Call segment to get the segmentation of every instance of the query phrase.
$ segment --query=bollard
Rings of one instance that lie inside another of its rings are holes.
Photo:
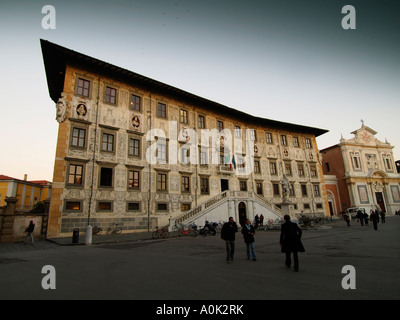
[[[86,231],[85,244],[87,245],[91,245],[92,243],[92,227],[93,226],[89,225],[86,227]]]

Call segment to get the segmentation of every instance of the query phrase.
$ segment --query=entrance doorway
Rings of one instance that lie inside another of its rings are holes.
[[[375,193],[376,197],[377,203],[378,204],[380,208],[383,213],[387,213],[386,212],[384,201],[383,193],[381,192],[377,192]]]
[[[221,192],[224,192],[225,190],[229,190],[229,180],[227,179],[221,179]]]
[[[332,201],[327,202],[329,203],[329,208],[330,216],[332,217],[334,215],[334,211]]]
[[[239,221],[240,225],[244,226],[247,219],[246,208],[246,204],[244,202],[240,202],[238,206],[239,216]]]

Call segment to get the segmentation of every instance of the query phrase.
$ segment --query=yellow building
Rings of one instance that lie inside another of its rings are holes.
[[[321,129],[256,117],[74,51],[41,39],[42,50],[50,97],[56,104],[56,116],[59,126],[49,218],[48,237],[68,235],[75,228],[85,228],[88,223],[106,228],[116,223],[126,232],[149,229],[153,227],[195,222],[200,226],[205,220],[214,221],[227,220],[230,215],[240,222],[247,218],[253,220],[257,214],[273,220],[282,217],[284,206],[293,217],[302,213],[312,215],[326,215],[328,206],[319,154],[315,138],[328,131]]]
[[[24,180],[21,180],[4,175],[0,175],[0,207],[6,205],[5,197],[17,198],[18,202],[16,204],[16,211],[22,213],[26,213],[33,209],[34,205],[39,202],[47,200],[50,200],[51,192],[51,182],[45,181],[27,181],[26,176]]]

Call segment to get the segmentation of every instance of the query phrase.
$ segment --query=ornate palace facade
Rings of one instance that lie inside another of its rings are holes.
[[[327,207],[323,173],[315,137],[328,131],[321,129],[255,117],[121,68],[46,41],[41,40],[42,49],[50,97],[56,103],[59,126],[50,211],[48,236],[69,235],[75,227],[84,228],[88,223],[105,227],[115,222],[126,231],[146,230],[156,226],[195,221],[199,223],[206,219],[217,221],[233,216],[239,221],[262,214],[271,219],[283,214],[279,208],[285,198],[290,204],[290,214],[326,215]]]
[[[393,146],[388,141],[383,142],[374,137],[378,133],[362,123],[361,128],[352,132],[354,137],[350,139],[341,138],[339,144],[321,150],[324,171],[325,175],[331,175],[336,176],[339,193],[337,194],[328,190],[328,200],[334,213],[338,214],[350,207],[364,207],[369,214],[370,210],[380,209],[384,212],[391,214],[400,209],[400,191],[399,186],[400,180],[400,176],[397,171],[393,157]]]

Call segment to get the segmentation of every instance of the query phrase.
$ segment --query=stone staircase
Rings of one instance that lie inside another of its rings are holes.
[[[227,190],[205,201],[188,212],[180,213],[175,217],[171,217],[169,225],[170,231],[176,225],[187,225],[191,223],[194,223],[199,226],[203,226],[206,221],[216,222],[223,221],[227,221],[230,216],[234,217],[238,222],[239,218],[239,212],[238,205],[243,202],[246,209],[245,214],[252,222],[256,214],[263,214],[265,220],[274,220],[283,218],[282,210],[262,197],[252,192],[236,191],[231,191]]]

